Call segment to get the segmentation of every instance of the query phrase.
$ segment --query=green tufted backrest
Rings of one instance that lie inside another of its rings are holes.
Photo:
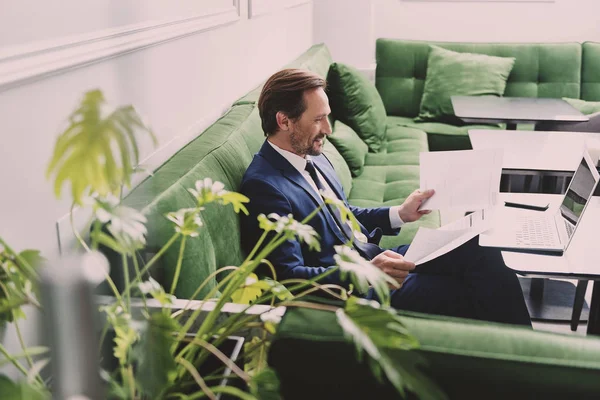
[[[582,76],[581,99],[589,101],[600,101],[600,43],[596,42],[585,42],[582,46],[583,55]]]
[[[376,86],[383,100],[388,115],[414,117],[418,114],[427,70],[427,61],[429,53],[429,45],[433,44],[453,51],[477,53],[502,57],[515,57],[516,61],[507,83],[505,96],[541,97],[559,98],[563,97],[580,98],[580,92],[582,49],[579,43],[544,44],[459,43],[432,42],[385,39],[378,39],[376,43]],[[599,73],[595,72],[597,78]]]
[[[155,171],[154,175],[135,188],[124,200],[124,204],[142,211],[148,219],[147,251],[154,254],[175,232],[172,224],[163,216],[168,212],[195,206],[195,201],[186,189],[194,187],[196,181],[207,177],[224,183],[227,190],[239,190],[242,177],[254,154],[259,150],[264,138],[257,109],[252,105],[240,105],[232,108],[222,117]],[[224,266],[241,264],[244,257],[240,244],[239,218],[232,208],[210,204],[202,212],[203,226],[198,237],[187,239],[181,273],[175,295],[180,298],[190,298],[199,286],[211,273]],[[179,240],[162,256],[160,266],[152,273],[167,289],[171,285],[179,250]],[[197,297],[201,297],[215,286],[217,279],[213,279]]]

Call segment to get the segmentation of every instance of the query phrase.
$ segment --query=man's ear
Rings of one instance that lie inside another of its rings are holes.
[[[276,113],[276,118],[279,129],[283,131],[289,131],[290,129],[290,120],[287,115],[280,111]]]

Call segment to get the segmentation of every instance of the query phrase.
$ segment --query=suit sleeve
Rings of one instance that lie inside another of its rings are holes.
[[[359,222],[369,231],[372,231],[377,228],[381,228],[384,235],[396,235],[400,232],[400,228],[392,228],[391,226],[389,212],[390,207],[370,208],[363,208],[349,205],[350,209]]]
[[[258,224],[257,218],[260,213],[267,215],[274,213],[284,216],[292,213],[292,208],[286,197],[276,188],[261,180],[251,180],[243,183],[241,190],[250,200],[248,206],[249,216],[242,215],[241,222],[242,245],[248,255],[260,237],[263,233]],[[277,275],[277,280],[294,279],[311,279],[335,267],[332,266],[305,266],[300,242],[295,238],[284,242],[266,257],[274,265]],[[318,282],[323,283],[342,285],[338,271]],[[273,236],[271,235],[263,244],[267,244]],[[263,269],[264,275],[272,275]]]
[[[343,192],[343,188],[340,182],[339,186],[342,190],[342,195],[343,193],[345,203],[360,223],[370,232],[377,228],[381,228],[383,235],[396,235],[400,232],[400,228],[392,228],[390,222],[389,211],[390,207],[369,208],[365,208],[349,205],[347,198],[347,194]],[[335,168],[329,159],[325,155],[324,157],[335,174]]]

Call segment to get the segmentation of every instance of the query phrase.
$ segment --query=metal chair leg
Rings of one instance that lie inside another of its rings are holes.
[[[571,330],[576,331],[578,326],[585,299],[584,297],[588,286],[588,280],[579,280],[576,289],[572,314],[571,321]]]

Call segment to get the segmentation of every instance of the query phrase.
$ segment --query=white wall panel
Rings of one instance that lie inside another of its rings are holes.
[[[312,3],[312,0],[248,0],[248,12],[249,18],[255,18],[261,15],[278,12],[282,10],[299,6],[307,4]]]
[[[57,74],[23,82],[0,91],[0,181],[3,189],[0,199],[0,235],[17,249],[38,248],[48,257],[56,253],[55,221],[67,212],[70,205],[67,199],[55,200],[50,182],[45,179],[45,170],[58,134],[65,128],[65,121],[85,91],[99,87],[111,103],[116,105],[133,104],[150,122],[162,146],[167,147],[152,159],[164,159],[220,116],[229,105],[278,69],[310,47],[312,43],[312,6],[287,7],[256,19],[248,19],[248,2],[242,1],[239,8],[241,17],[231,23],[181,36],[168,41],[114,55],[88,65],[78,65]],[[37,48],[42,37],[55,44],[64,38],[61,34],[80,37],[112,29],[128,29],[129,24],[156,24],[156,21],[198,15],[203,9],[184,9],[179,5],[167,12],[160,8],[168,2],[147,0],[148,7],[136,11],[132,6],[134,1],[107,1],[102,11],[85,1],[87,7],[79,7],[75,0],[60,23],[72,23],[68,29],[55,22],[36,20],[37,15],[29,15],[34,6],[32,1],[13,2],[7,15],[3,1],[0,16],[1,41],[23,48]],[[141,142],[141,157],[145,158],[156,151],[148,139]],[[211,5],[231,7],[232,0],[217,0]],[[27,69],[29,65],[16,63],[11,70]],[[14,46],[0,47],[0,54],[7,54]],[[61,14],[47,9],[48,18]],[[73,22],[80,17],[88,22],[80,24]],[[121,3],[130,6],[125,12]],[[19,29],[19,25],[26,25],[29,29]],[[207,3],[195,1],[194,5]]]

